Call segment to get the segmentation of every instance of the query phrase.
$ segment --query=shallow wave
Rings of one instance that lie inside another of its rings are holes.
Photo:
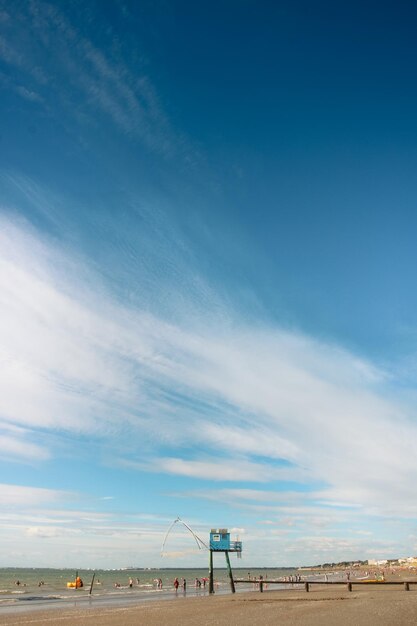
[[[60,596],[54,595],[56,596],[49,596],[43,595],[41,596],[29,596],[25,597],[17,598],[17,601],[24,601],[22,602],[31,601],[40,601],[57,600],[61,600],[65,598],[64,596]]]

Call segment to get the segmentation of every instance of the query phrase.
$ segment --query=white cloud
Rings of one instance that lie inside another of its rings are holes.
[[[11,485],[0,485],[0,500],[5,506],[0,508],[0,532],[2,539],[3,562],[13,566],[26,566],[31,563],[35,566],[78,567],[122,567],[138,563],[147,566],[155,565],[155,560],[160,558],[160,550],[168,525],[173,520],[148,514],[131,515],[119,512],[104,513],[85,511],[70,506],[78,495]],[[196,550],[191,550],[192,540],[188,531],[175,533],[167,548],[177,550],[183,561],[191,554],[197,554]],[[66,508],[62,510],[50,508],[62,499],[66,500]]]
[[[119,440],[129,445],[128,465],[147,469],[216,480],[290,480],[327,485],[315,494],[320,503],[358,507],[373,514],[416,516],[417,510],[413,503],[417,466],[414,445],[417,433],[412,407],[407,408],[407,398],[389,397],[386,390],[387,374],[372,364],[336,346],[324,344],[299,333],[261,326],[248,328],[236,321],[221,328],[212,325],[202,310],[200,326],[187,327],[187,318],[178,311],[177,320],[168,323],[156,315],[116,303],[84,264],[58,250],[25,227],[2,220],[0,236],[0,342],[1,348],[0,411],[9,424],[63,431],[94,432],[99,423],[101,437],[114,447]],[[182,446],[204,451],[187,460],[179,454],[158,455],[159,442],[177,449]],[[135,448],[131,434],[132,430],[142,437],[140,448]],[[288,461],[289,467],[277,465],[276,460]]]
[[[44,448],[35,444],[25,441],[20,438],[13,437],[6,435],[0,435],[0,452],[4,458],[16,458],[31,460],[45,460],[51,457],[50,456],[49,452]]]
[[[25,530],[25,534],[30,537],[35,538],[53,538],[70,536],[79,535],[81,532],[81,530],[74,528],[67,528],[47,526],[37,526],[33,527],[27,527]]]
[[[211,444],[221,449],[233,450],[239,453],[246,453],[255,454],[266,457],[279,459],[294,460],[300,457],[300,451],[295,442],[292,442],[275,433],[273,429],[268,427],[263,424],[258,424],[256,428],[252,425],[250,420],[247,420],[244,427],[240,426],[225,425],[221,426],[217,423],[203,423],[199,425],[200,433],[200,437],[204,439]]]
[[[25,508],[58,501],[71,497],[71,495],[67,492],[56,490],[23,486],[7,484],[0,484],[0,502],[1,509],[25,507]]]
[[[184,151],[187,143],[184,137],[177,133],[169,122],[150,79],[143,70],[138,76],[139,61],[133,72],[119,50],[111,45],[111,55],[96,47],[71,21],[65,11],[60,11],[58,7],[39,0],[29,4],[23,13],[17,4],[10,8],[10,19],[4,20],[3,34],[0,38],[0,58],[15,69],[21,80],[25,79],[26,84],[12,83],[11,87],[25,99],[44,103],[49,115],[56,115],[57,110],[64,110],[83,127],[87,122],[91,130],[96,127],[98,114],[102,114],[125,134],[140,140],[151,150],[163,155],[177,155]],[[189,155],[195,155],[195,151],[188,146]]]
[[[314,498],[314,493],[274,490],[251,489],[243,488],[230,488],[207,489],[201,488],[197,491],[193,491],[176,494],[183,497],[198,498],[231,503],[238,503],[242,506],[252,506],[253,503],[272,503],[274,508],[281,510],[276,506],[278,502],[282,506],[290,503],[296,503],[303,502]],[[261,468],[261,473],[265,471],[265,468]],[[281,478],[280,473],[277,477]]]
[[[225,460],[212,458],[204,460],[186,460],[179,458],[170,458],[158,457],[147,463],[124,462],[129,466],[149,471],[173,474],[208,480],[220,481],[259,482],[269,482],[273,479],[278,479],[285,480],[289,475],[294,476],[289,470],[280,468],[272,468],[265,464],[254,463],[246,460],[238,459]]]

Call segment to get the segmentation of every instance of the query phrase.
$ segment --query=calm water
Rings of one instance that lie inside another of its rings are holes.
[[[0,570],[0,611],[32,609],[36,606],[44,609],[46,605],[71,606],[102,606],[106,604],[127,604],[139,601],[176,597],[173,587],[173,581],[175,577],[187,579],[187,596],[191,596],[208,594],[208,585],[199,589],[195,587],[195,578],[203,579],[208,576],[207,569],[187,569],[109,570],[96,570],[91,597],[89,593],[93,574],[93,570],[79,570],[78,573],[85,585],[82,589],[67,589],[67,582],[75,580],[75,571],[64,569],[41,569],[5,568]],[[233,568],[234,578],[247,578],[249,571],[252,578],[261,575],[265,578],[277,579],[299,573],[295,570],[269,569],[243,569]],[[228,593],[230,589],[227,570],[215,568],[215,593]],[[253,584],[238,585],[237,591],[253,590]],[[162,589],[158,589],[155,581],[162,578]],[[133,579],[133,588],[129,587],[129,578]],[[183,594],[181,587],[177,594],[182,598]]]

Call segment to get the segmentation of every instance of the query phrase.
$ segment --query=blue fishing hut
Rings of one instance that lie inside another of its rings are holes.
[[[213,561],[213,552],[224,552],[225,554],[232,592],[235,593],[235,588],[232,571],[229,558],[229,552],[236,552],[238,558],[241,558],[242,552],[242,541],[230,541],[230,534],[227,529],[211,529],[210,534],[209,550],[210,552],[209,575],[209,592],[214,593]]]
[[[242,550],[242,541],[230,541],[230,534],[227,529],[211,529],[210,536],[210,550],[218,552],[237,552],[241,554]]]

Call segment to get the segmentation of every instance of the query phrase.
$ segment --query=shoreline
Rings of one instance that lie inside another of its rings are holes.
[[[80,594],[74,597],[44,596],[30,596],[26,598],[18,598],[12,602],[6,601],[2,604],[0,600],[0,625],[2,616],[7,615],[21,615],[29,613],[52,612],[62,610],[81,610],[90,611],[103,608],[124,608],[139,607],[146,604],[173,602],[205,598],[209,597],[208,589],[204,592],[197,592],[192,588],[185,593],[181,590],[177,592],[171,589],[161,592],[130,595],[126,594],[121,595],[115,594],[96,595]],[[216,589],[215,596],[231,595],[230,588]],[[252,590],[242,589],[237,589],[238,594],[250,592]]]
[[[120,606],[60,607],[61,610],[28,610],[21,613],[0,613],[0,625],[5,626],[39,626],[47,624],[59,624],[63,626],[76,622],[79,626],[135,626],[139,623],[148,626],[184,626],[205,625],[227,626],[238,624],[242,626],[274,626],[282,621],[290,626],[330,626],[336,623],[340,626],[368,626],[373,623],[381,625],[408,625],[415,622],[417,617],[417,590],[405,592],[401,587],[388,587],[383,589],[379,587],[363,588],[350,592],[345,588],[317,588],[308,593],[296,590],[284,591],[250,592],[185,598],[181,596],[164,600],[157,598],[153,602],[141,601],[128,606]]]
[[[326,585],[323,577],[326,572],[313,572],[300,583],[288,583],[279,587],[280,581],[264,580],[264,593],[254,589],[253,580],[236,585],[236,594],[232,594],[228,585],[219,587],[213,596],[208,595],[208,589],[199,591],[190,586],[185,595],[182,590],[177,593],[168,587],[161,592],[134,594],[105,593],[100,595],[91,595],[74,590],[74,596],[60,597],[56,595],[40,596],[34,592],[25,598],[21,597],[13,602],[0,603],[0,626],[56,624],[65,625],[76,620],[78,625],[84,625],[133,626],[139,622],[148,626],[164,624],[182,625],[207,624],[248,626],[274,624],[281,620],[288,624],[315,624],[312,617],[320,612],[320,625],[347,624],[365,624],[383,609],[385,613],[378,618],[378,624],[408,624],[417,622],[417,585],[409,584],[409,591],[405,591],[404,582],[417,583],[415,572],[396,569],[385,572],[385,580],[389,585],[366,585],[363,575],[369,571],[336,570],[327,570],[330,579]],[[307,592],[303,583],[316,579]],[[291,622],[290,616],[298,614],[297,621]],[[348,590],[349,575],[353,588]],[[344,614],[346,622],[339,621]],[[378,575],[373,570],[370,575]],[[337,604],[337,614],[333,613]],[[153,621],[155,614],[159,620]]]

